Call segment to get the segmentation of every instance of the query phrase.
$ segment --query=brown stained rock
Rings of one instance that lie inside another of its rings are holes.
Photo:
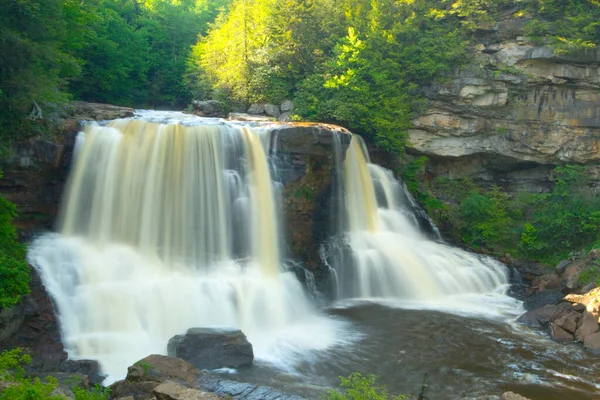
[[[194,384],[201,373],[196,367],[184,360],[179,358],[171,357],[160,355],[151,355],[133,364],[128,369],[126,380],[132,382],[162,382],[166,380],[178,381],[192,385]]]
[[[575,333],[577,326],[578,321],[581,317],[580,313],[573,311],[567,313],[554,320],[553,322],[568,332]]]
[[[553,340],[560,343],[567,343],[573,341],[573,334],[570,333],[556,324],[555,323],[551,323],[550,325],[551,329],[550,333]]]
[[[505,392],[500,398],[500,400],[531,400],[529,399],[513,392]]]
[[[225,398],[212,393],[205,392],[200,390],[183,386],[183,385],[172,382],[166,382],[154,388],[153,392],[157,400],[219,400]]]
[[[577,329],[575,333],[576,339],[581,342],[585,341],[587,337],[597,332],[599,328],[598,317],[590,313],[585,312],[582,317],[578,323]]]
[[[588,350],[594,353],[599,354],[600,354],[600,332],[597,332],[587,337],[584,342],[584,347]]]

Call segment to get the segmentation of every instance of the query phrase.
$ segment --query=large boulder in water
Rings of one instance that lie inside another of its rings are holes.
[[[235,368],[251,365],[254,358],[252,345],[248,341],[244,333],[239,330],[230,330],[203,328],[193,328],[188,330],[185,335],[177,335],[170,339],[168,345],[168,352],[169,356],[178,357],[184,359],[200,369]]]

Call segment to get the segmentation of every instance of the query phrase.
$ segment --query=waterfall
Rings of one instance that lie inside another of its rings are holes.
[[[287,342],[310,348],[326,347],[335,335],[329,321],[317,315],[294,274],[282,268],[275,196],[264,146],[268,142],[251,129],[219,123],[169,121],[165,123],[149,122],[149,118],[116,120],[103,125],[89,124],[77,139],[73,164],[63,201],[58,233],[41,236],[30,246],[29,261],[39,270],[58,309],[65,347],[72,358],[99,359],[104,372],[114,379],[124,376],[127,366],[152,353],[164,353],[169,339],[191,327],[224,326],[241,328],[252,343],[257,357],[279,361],[276,355]],[[319,335],[306,334],[317,330],[314,323],[320,327]]]
[[[338,162],[337,169],[343,171],[343,179],[339,179],[343,195],[338,196],[338,208],[345,210],[345,222],[338,224],[340,230],[331,242],[327,243],[322,253],[325,262],[334,268],[337,278],[337,298],[380,298],[436,301],[450,295],[491,293],[499,288],[506,287],[508,283],[507,270],[501,263],[488,257],[473,254],[430,239],[420,232],[418,222],[412,210],[414,206],[412,199],[402,184],[394,178],[392,172],[370,162],[368,152],[361,137],[354,135],[343,163]]]

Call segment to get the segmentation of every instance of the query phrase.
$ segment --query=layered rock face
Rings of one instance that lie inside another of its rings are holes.
[[[420,116],[414,119],[409,138],[413,152],[430,156],[433,175],[454,178],[470,177],[480,184],[500,184],[512,191],[526,190],[541,191],[549,187],[552,180],[551,171],[556,164],[573,163],[589,165],[596,185],[600,185],[600,50],[593,49],[575,54],[557,54],[549,47],[535,45],[522,35],[526,21],[507,17],[490,30],[479,32],[479,43],[473,50],[473,62],[467,67],[452,74],[450,83],[431,88],[427,94],[431,104]]]
[[[133,109],[103,104],[73,102],[57,119],[55,133],[46,137],[33,137],[15,144],[6,158],[0,166],[4,174],[0,182],[0,191],[3,196],[17,205],[19,215],[15,222],[21,236],[26,240],[41,230],[48,230],[53,227],[69,168],[76,136],[80,129],[80,122],[90,120],[106,120],[133,116]]]

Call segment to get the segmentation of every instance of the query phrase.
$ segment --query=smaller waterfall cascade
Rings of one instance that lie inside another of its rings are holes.
[[[65,345],[70,357],[96,359],[112,380],[124,376],[127,367],[148,354],[165,352],[168,339],[193,327],[233,327],[242,329],[253,345],[257,358],[282,363],[282,352],[326,347],[334,341],[334,327],[315,311],[295,275],[282,267],[276,200],[264,145],[270,142],[249,128],[199,119],[178,121],[176,113],[170,114],[168,123],[149,122],[154,114],[148,112],[143,119],[116,120],[103,125],[91,124],[78,136],[71,173],[62,206],[59,233],[41,236],[30,246],[29,261],[40,271],[46,286],[57,305]]]
[[[343,179],[338,179],[343,186],[342,195],[338,197],[338,208],[346,210],[345,223],[337,224],[342,231],[323,253],[327,263],[335,268],[338,284],[338,298],[381,298],[431,301],[449,295],[490,293],[508,284],[506,268],[500,263],[488,257],[480,256],[431,240],[419,231],[418,224],[410,208],[410,197],[401,183],[394,178],[392,172],[369,162],[369,156],[362,138],[354,134],[343,164],[336,167],[343,172]]]

